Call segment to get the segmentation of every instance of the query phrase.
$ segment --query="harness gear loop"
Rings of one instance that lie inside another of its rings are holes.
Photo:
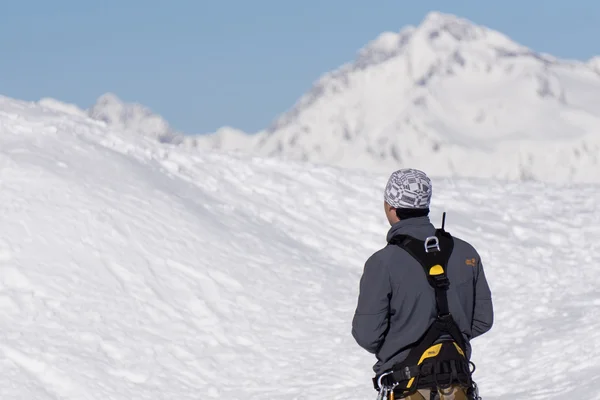
[[[424,244],[425,252],[428,253],[432,251],[432,249],[435,251],[440,251],[439,241],[437,237],[435,236],[431,236],[426,238]],[[434,244],[429,244],[429,242],[434,242]]]

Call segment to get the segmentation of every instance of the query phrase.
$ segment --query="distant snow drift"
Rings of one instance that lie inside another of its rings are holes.
[[[363,261],[384,244],[387,227],[382,211],[382,189],[387,176],[271,159],[213,154],[127,134],[75,112],[0,98],[0,394],[1,400],[262,399],[375,399],[370,380],[374,358],[360,349],[351,338],[350,328]],[[439,223],[442,210],[448,212],[447,230],[474,243],[483,257],[496,308],[495,326],[489,334],[474,341],[475,377],[486,400],[513,398],[546,400],[572,398],[598,399],[600,322],[597,266],[600,262],[600,192],[598,186],[559,186],[535,183],[519,184],[494,181],[434,179],[434,222]]]

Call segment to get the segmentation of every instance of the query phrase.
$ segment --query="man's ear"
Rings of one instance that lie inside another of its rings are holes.
[[[395,210],[395,208],[394,207],[390,205],[386,202],[385,204],[386,208],[386,211],[391,212]]]

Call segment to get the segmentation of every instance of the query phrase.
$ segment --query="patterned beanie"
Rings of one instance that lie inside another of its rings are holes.
[[[392,173],[385,188],[384,197],[385,201],[394,208],[407,209],[425,209],[429,208],[432,192],[432,185],[431,181],[425,173],[419,170],[410,169],[401,169]]]

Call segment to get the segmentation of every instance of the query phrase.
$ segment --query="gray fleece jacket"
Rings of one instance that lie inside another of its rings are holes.
[[[399,350],[417,342],[436,317],[436,308],[434,290],[429,284],[421,265],[403,249],[395,245],[387,245],[369,258],[365,264],[361,280],[357,307],[352,323],[352,334],[359,345],[369,352],[376,355],[377,361],[373,368],[376,374],[390,369],[396,362],[401,361],[407,356],[408,350],[398,353]],[[447,272],[450,284],[447,294],[449,309],[463,334],[467,345],[467,358],[471,356],[470,340],[490,330],[493,323],[493,309],[490,289],[487,282],[479,254],[470,244],[454,236],[454,249],[449,261]],[[387,242],[396,235],[406,234],[421,240],[435,234],[435,228],[428,217],[419,217],[400,221],[392,226],[387,235]]]

